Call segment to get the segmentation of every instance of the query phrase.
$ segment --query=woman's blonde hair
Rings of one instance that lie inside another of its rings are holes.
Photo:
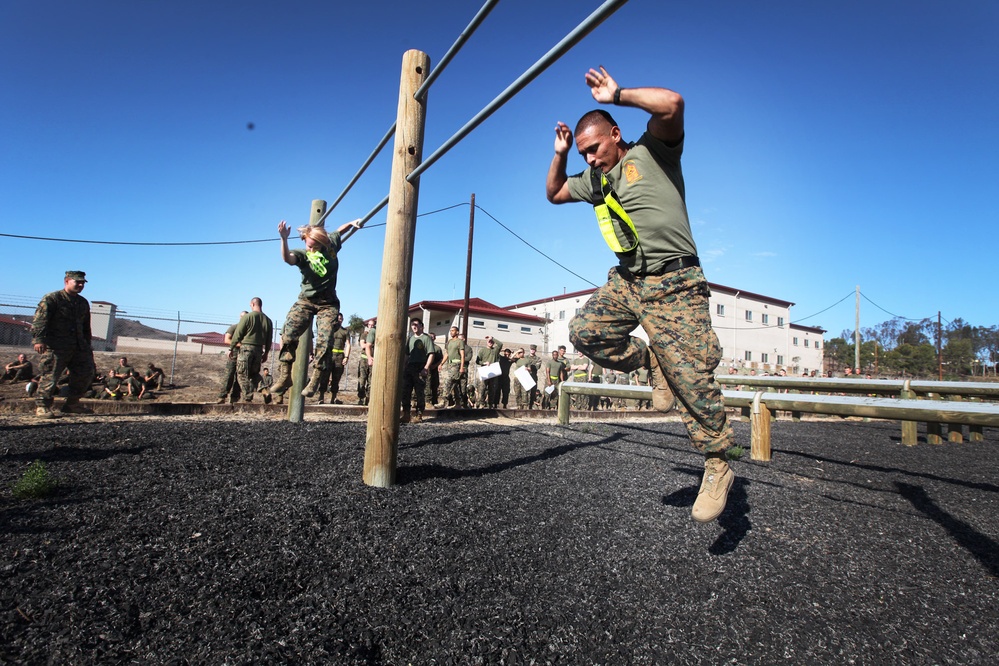
[[[309,238],[326,248],[331,247],[332,242],[324,227],[320,226],[306,225],[298,228],[299,235],[302,240]]]

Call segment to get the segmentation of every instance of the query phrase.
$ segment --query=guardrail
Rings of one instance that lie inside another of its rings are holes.
[[[917,444],[917,422],[926,422],[928,443],[941,444],[943,427],[949,428],[951,441],[963,441],[963,425],[969,425],[969,438],[973,441],[983,441],[983,427],[999,427],[999,404],[994,403],[950,400],[920,400],[913,397],[895,398],[733,390],[723,390],[726,406],[745,408],[750,411],[751,433],[751,459],[770,461],[770,426],[773,410],[896,420],[902,421],[902,443],[911,446]],[[647,386],[627,386],[572,382],[562,382],[559,392],[558,420],[561,425],[569,424],[571,394],[616,397],[650,401],[652,389]],[[936,384],[943,382],[926,382]]]
[[[986,398],[999,401],[999,383],[985,382],[968,382],[905,380],[886,380],[831,378],[810,378],[767,376],[719,375],[715,379],[724,386],[747,386],[759,389],[781,389],[830,393],[837,392],[904,396],[905,391],[911,391],[911,397],[921,396],[941,395]]]

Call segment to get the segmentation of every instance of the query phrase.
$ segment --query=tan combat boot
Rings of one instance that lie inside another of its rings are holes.
[[[37,418],[44,419],[53,419],[58,417],[59,415],[52,411],[49,406],[37,406],[35,414]]]
[[[321,371],[317,368],[314,372],[307,386],[302,391],[302,396],[309,398],[314,396],[320,381],[320,377]]]
[[[61,409],[62,412],[68,414],[75,414],[90,415],[94,413],[93,410],[79,403],[79,398],[68,398]]]
[[[293,385],[292,370],[293,363],[289,361],[281,361],[278,366],[278,373],[274,383],[271,389],[272,394],[278,396],[282,396],[288,388]]]
[[[725,508],[728,493],[734,481],[735,476],[723,456],[712,456],[705,459],[705,470],[700,489],[692,510],[692,518],[698,522],[709,522],[715,520]]]

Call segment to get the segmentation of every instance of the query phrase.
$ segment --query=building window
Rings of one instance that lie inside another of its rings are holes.
[[[814,346],[815,349],[819,349],[820,345],[819,341],[815,341]]]
[[[784,363],[783,356],[781,355],[777,355],[777,362],[776,360],[777,365],[783,365]]]
[[[744,360],[747,361],[752,361],[752,352],[747,350],[744,354]]]
[[[763,325],[769,325],[769,315],[765,313],[761,315],[761,320]]]
[[[578,316],[580,314],[581,310],[581,308],[575,308],[574,314]]]
[[[807,348],[809,347],[809,341],[810,340],[806,339],[804,341],[804,347]]]
[[[766,363],[770,362],[769,361],[769,357],[768,353],[762,353],[761,356],[761,362]]]
[[[798,346],[799,345],[799,341],[798,337],[793,337],[792,339],[792,343],[794,346]]]
[[[725,314],[725,308],[724,304],[717,304],[716,307],[716,314],[719,316],[724,316]]]
[[[558,318],[560,321],[565,319],[565,311],[559,311]]]
[[[745,321],[750,322],[754,321],[753,320],[753,315],[752,311],[746,309],[745,314]]]
[[[500,331],[508,331],[509,329],[509,324],[505,323],[498,323],[496,328]]]
[[[484,328],[485,324],[484,320],[474,320],[474,318],[471,322],[472,326],[476,328]]]
[[[531,327],[527,326],[521,326],[520,328],[520,332],[526,334],[530,334],[533,332],[532,331]]]
[[[548,319],[550,318],[550,315],[548,311],[545,311],[543,314],[543,318]]]
[[[777,319],[777,325],[780,329],[784,327],[784,317],[779,316]]]

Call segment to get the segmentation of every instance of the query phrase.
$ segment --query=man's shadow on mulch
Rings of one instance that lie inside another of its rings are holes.
[[[999,543],[943,510],[929,495],[923,487],[906,483],[894,482],[901,496],[911,503],[913,507],[945,529],[958,545],[965,549],[980,562],[993,577],[999,576]]]
[[[750,481],[737,476],[729,492],[726,506],[716,522],[723,530],[708,549],[709,554],[722,555],[733,552],[752,528],[748,515],[750,510],[747,491]],[[662,503],[667,506],[690,509],[697,497],[704,468],[678,468],[674,471],[690,475],[695,481],[695,486],[684,488],[663,497]]]

